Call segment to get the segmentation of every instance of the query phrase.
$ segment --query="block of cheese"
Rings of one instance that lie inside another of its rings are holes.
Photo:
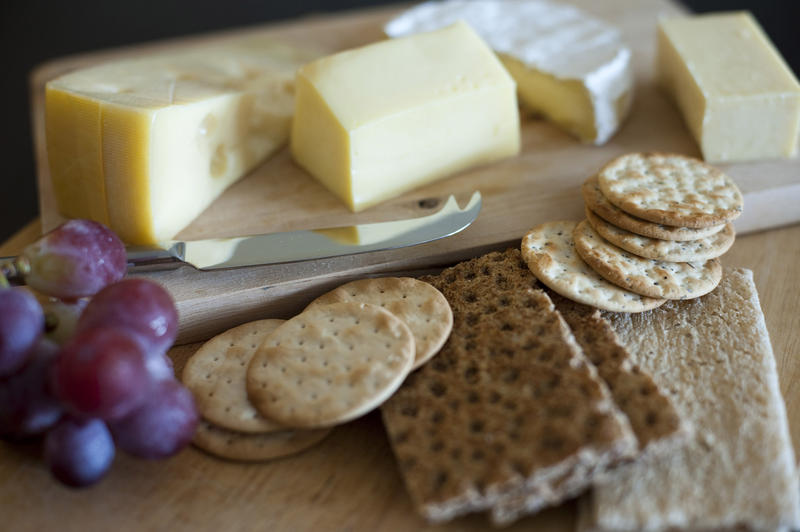
[[[444,29],[401,39],[384,41],[319,59],[302,67],[297,73],[295,113],[291,135],[291,152],[296,161],[356,212],[423,184],[469,167],[517,154],[520,148],[520,129],[514,82],[485,43],[463,22]]]
[[[585,142],[599,145],[605,143],[618,129],[627,115],[631,104],[634,86],[630,51],[623,43],[616,29],[572,6],[540,0],[447,0],[420,4],[389,22],[384,29],[387,35],[395,37],[436,29],[462,19],[477,31],[497,53],[517,83],[521,103],[528,109],[544,116]]]
[[[319,55],[255,36],[250,36],[183,51],[109,63],[69,73],[46,84],[46,131],[49,166],[59,210],[64,216],[90,218],[109,225],[127,244],[155,244],[169,240],[225,190],[288,140],[293,104],[294,75],[299,66]]]
[[[798,133],[800,126],[800,84],[753,17],[745,11],[665,19],[659,22],[657,64],[660,81],[676,101],[691,132],[699,144],[705,159],[710,162],[742,161],[793,156],[797,153]]]

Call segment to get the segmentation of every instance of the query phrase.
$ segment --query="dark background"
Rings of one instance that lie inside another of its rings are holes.
[[[115,0],[0,0],[0,46],[3,74],[0,100],[3,104],[0,125],[3,135],[0,147],[0,243],[38,215],[28,91],[28,75],[35,66],[47,60],[70,54],[140,42],[292,18],[318,12],[328,12],[393,3],[385,0],[344,0],[324,1],[298,0],[291,2],[255,0],[136,0],[131,2]],[[752,11],[796,73],[800,72],[800,27],[800,0],[685,0],[684,4],[697,12],[743,9]]]

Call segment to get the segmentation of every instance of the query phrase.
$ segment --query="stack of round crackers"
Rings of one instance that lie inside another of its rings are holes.
[[[379,278],[350,282],[316,299],[300,314],[289,320],[262,320],[248,323],[227,331],[208,341],[188,360],[182,374],[183,383],[193,392],[202,420],[194,439],[195,445],[214,455],[232,460],[257,461],[278,458],[307,449],[322,440],[334,426],[354,419],[378,407],[393,394],[412,370],[421,366],[437,353],[450,334],[453,320],[450,306],[442,294],[431,285],[412,278]]]
[[[716,288],[722,276],[722,268],[718,258],[730,248],[736,238],[732,221],[742,213],[742,195],[731,179],[719,170],[696,159],[679,155],[655,153],[633,153],[614,159],[582,185],[587,218],[580,222],[550,222],[535,227],[522,240],[522,253],[531,270],[544,284],[565,297],[606,310],[622,312],[638,312],[657,307],[667,299],[688,299],[701,296]]]

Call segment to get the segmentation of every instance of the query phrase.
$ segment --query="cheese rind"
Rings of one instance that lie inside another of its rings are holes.
[[[630,51],[622,42],[619,32],[614,28],[574,7],[540,0],[448,0],[441,2],[426,2],[415,7],[389,22],[384,29],[391,38],[439,28],[460,20],[466,21],[497,53],[517,83],[521,102],[527,108],[543,115],[585,142],[602,145],[618,130],[629,111],[633,94],[633,77]]]
[[[796,156],[800,123],[800,85],[753,17],[746,11],[665,19],[659,22],[657,64],[660,81],[676,102],[691,132],[700,146],[705,159],[710,162],[743,161]]]
[[[127,244],[153,244],[167,242],[202,211],[228,187],[284,144],[288,137],[293,107],[293,81],[296,68],[318,55],[257,37],[245,37],[205,47],[106,64],[70,73],[46,84],[46,132],[50,171],[60,212],[69,217],[92,218],[110,226]]]
[[[520,148],[519,121],[514,82],[485,43],[466,24],[460,23],[438,31],[406,38],[381,42],[320,59],[304,66],[298,71],[295,117],[292,128],[291,149],[296,161],[356,212],[421,185],[471,166],[489,162],[518,153]]]

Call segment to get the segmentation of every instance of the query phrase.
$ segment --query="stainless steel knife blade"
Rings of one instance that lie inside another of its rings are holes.
[[[323,229],[281,232],[233,238],[213,239],[168,243],[165,249],[138,247],[128,247],[129,271],[172,269],[185,263],[201,270],[213,270],[258,265],[277,264],[386,250],[416,245],[447,237],[463,230],[473,222],[481,209],[482,202],[481,193],[476,191],[463,209],[459,207],[455,197],[451,195],[440,210],[430,215],[410,219]]]

